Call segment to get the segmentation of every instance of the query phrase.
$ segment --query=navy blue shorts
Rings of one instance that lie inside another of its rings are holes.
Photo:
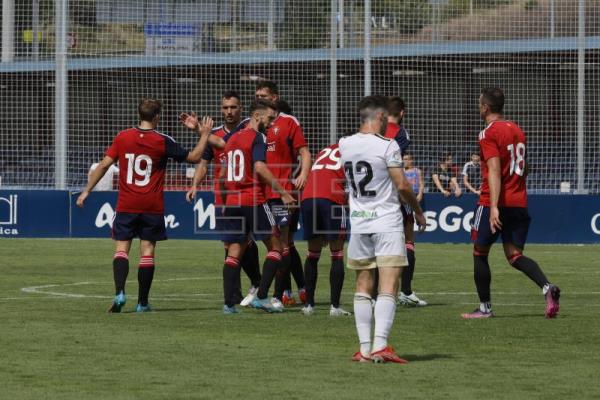
[[[272,235],[273,226],[275,222],[267,204],[255,206],[227,206],[224,211],[221,225],[222,233],[222,241],[226,243],[246,243],[250,235],[256,240],[264,240],[268,238]]]
[[[502,224],[502,229],[493,234],[491,230],[489,222],[490,210],[488,206],[478,206],[474,216],[471,233],[471,239],[476,245],[489,246],[496,242],[496,241],[501,234],[503,243],[511,243],[522,249],[524,248],[531,219],[526,208],[510,207],[499,207],[500,216],[500,220]]]
[[[291,209],[284,205],[281,199],[272,199],[267,201],[271,212],[275,220],[275,226],[280,227],[289,227],[290,232],[296,232],[299,219],[299,210],[296,208],[291,208]]]
[[[117,212],[113,222],[112,231],[112,236],[114,240],[125,241],[131,240],[137,236],[142,240],[151,241],[153,242],[167,240],[164,215],[162,214],[136,213],[129,213]]]
[[[301,208],[304,234],[303,236],[306,241],[320,236],[324,236],[330,241],[344,239],[346,235],[346,212],[344,206],[335,203],[328,199],[314,198],[301,201]]]

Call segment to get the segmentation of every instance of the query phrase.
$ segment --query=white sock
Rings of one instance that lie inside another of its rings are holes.
[[[374,341],[373,346],[373,352],[381,350],[387,346],[387,340],[394,321],[396,306],[396,300],[395,296],[388,294],[379,294],[376,303],[374,311],[375,319]]]
[[[479,307],[481,312],[486,313],[492,312],[491,311],[491,303],[489,302],[485,303],[480,303],[480,307]]]
[[[360,345],[360,351],[363,356],[367,357],[370,355],[371,347],[371,330],[373,311],[371,304],[371,299],[370,295],[363,293],[355,293],[354,298],[354,311],[356,327]]]

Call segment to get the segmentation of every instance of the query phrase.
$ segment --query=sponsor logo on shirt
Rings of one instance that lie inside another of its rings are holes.
[[[353,211],[351,214],[351,218],[361,218],[368,219],[377,218],[378,216],[377,211]]]
[[[276,142],[271,142],[267,143],[267,151],[274,152],[276,151]]]

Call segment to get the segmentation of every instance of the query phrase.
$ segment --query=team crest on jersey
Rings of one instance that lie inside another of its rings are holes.
[[[280,128],[277,126],[273,128],[273,133],[276,135],[278,135]]]

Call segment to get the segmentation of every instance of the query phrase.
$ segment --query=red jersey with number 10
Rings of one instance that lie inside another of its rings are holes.
[[[185,161],[189,152],[176,143],[174,139],[152,129],[131,128],[120,132],[115,138],[110,148],[106,151],[106,155],[119,162],[119,190],[116,212],[164,214],[164,202],[163,198],[165,171],[168,157],[180,162]]]
[[[487,160],[494,157],[499,157],[501,170],[501,188],[498,203],[498,207],[527,207],[526,176],[525,172],[526,160],[526,141],[524,133],[517,124],[511,121],[500,120],[492,122],[479,134],[480,153],[482,161],[482,183],[479,204],[485,206],[490,206],[490,195]]]
[[[221,179],[225,181],[226,202],[225,204],[229,206],[254,206],[262,204],[266,201],[264,185],[255,174],[254,169],[255,162],[260,161],[265,162],[266,158],[266,149],[265,136],[251,128],[246,128],[232,135],[227,142],[224,151],[226,158],[225,176]]]
[[[323,149],[317,156],[307,180],[302,196],[302,200],[316,198],[328,199],[337,204],[345,204],[346,200],[346,196],[344,188],[345,176],[342,166],[341,157],[338,144],[334,144]]]
[[[283,113],[279,114],[267,131],[267,165],[274,176],[283,188],[290,194],[294,190],[294,186],[292,182],[292,173],[298,150],[302,147],[307,146],[303,131],[297,119],[290,115]],[[281,198],[279,194],[267,187],[267,199]]]

